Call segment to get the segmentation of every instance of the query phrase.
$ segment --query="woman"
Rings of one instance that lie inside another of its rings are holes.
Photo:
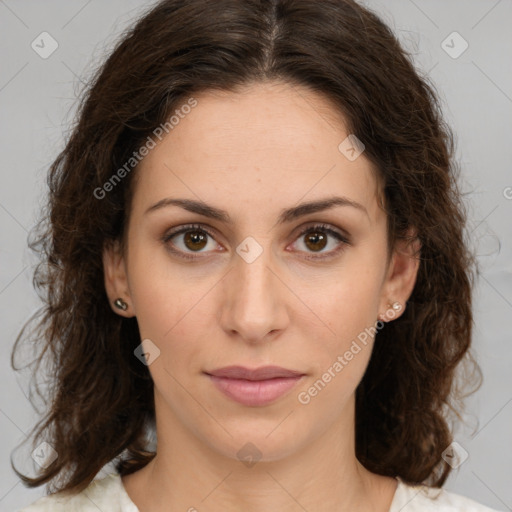
[[[491,510],[470,499],[440,490],[455,463],[448,412],[457,414],[456,369],[470,359],[472,270],[475,262],[464,242],[465,213],[456,184],[452,131],[443,122],[434,88],[422,79],[390,30],[372,12],[351,0],[188,1],[164,0],[152,8],[123,39],[100,70],[83,100],[75,130],[50,171],[49,217],[35,243],[45,257],[36,278],[47,290],[47,305],[39,324],[55,385],[47,415],[38,426],[34,446],[42,458],[36,478],[17,473],[28,487],[48,483],[52,493],[23,510],[170,511],[356,510],[360,511]],[[99,471],[112,461],[116,471],[92,481]],[[154,430],[157,448],[150,446]]]

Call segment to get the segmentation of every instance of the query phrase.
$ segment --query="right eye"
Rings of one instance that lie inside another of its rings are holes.
[[[193,253],[200,253],[211,252],[208,248],[212,250],[219,246],[213,240],[213,234],[203,226],[198,224],[188,224],[190,225],[179,226],[166,233],[162,239],[164,243],[172,253],[180,257],[191,260],[198,258]]]

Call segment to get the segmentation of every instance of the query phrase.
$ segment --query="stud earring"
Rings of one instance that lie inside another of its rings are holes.
[[[397,301],[393,302],[395,303],[389,305],[393,310],[398,311],[402,309],[402,305]]]
[[[125,301],[120,298],[117,298],[114,302],[114,304],[116,307],[125,311],[128,307],[128,305]]]
[[[402,306],[400,302],[396,301],[392,303],[388,303],[388,309],[385,314],[381,315],[379,315],[379,320],[383,321],[387,321],[391,319],[395,316],[395,312],[401,311],[402,307]]]

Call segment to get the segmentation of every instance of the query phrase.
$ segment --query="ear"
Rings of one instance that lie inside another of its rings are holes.
[[[379,312],[380,310],[379,318],[384,321],[389,321],[397,318],[402,315],[405,310],[406,302],[412,293],[416,281],[420,260],[421,243],[417,236],[417,232],[415,228],[410,228],[407,233],[407,238],[398,240],[395,245],[388,269],[386,277],[383,284]],[[396,309],[391,305],[398,302]]]
[[[133,309],[128,284],[125,260],[120,247],[119,241],[108,241],[104,246],[102,255],[104,274],[104,280],[106,291],[111,307],[115,313],[128,318],[135,316],[131,312]],[[128,305],[126,310],[116,307],[114,303],[119,297]]]

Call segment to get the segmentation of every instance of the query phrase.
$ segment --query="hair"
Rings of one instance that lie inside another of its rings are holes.
[[[115,462],[116,471],[123,476],[143,468],[156,454],[148,445],[147,433],[155,425],[153,382],[147,368],[133,354],[141,341],[136,318],[123,318],[112,311],[104,284],[102,253],[105,246],[118,240],[124,246],[137,166],[128,172],[126,165],[178,107],[200,92],[213,90],[235,92],[248,85],[273,81],[304,87],[329,100],[345,120],[345,128],[365,144],[365,156],[372,163],[383,186],[390,249],[399,240],[413,241],[408,228],[414,228],[421,245],[416,283],[402,316],[380,328],[366,372],[356,391],[356,457],[367,469],[380,475],[398,476],[407,483],[441,487],[452,469],[441,456],[452,440],[450,420],[463,410],[462,393],[477,373],[481,385],[481,370],[471,354],[473,272],[476,262],[465,236],[467,214],[457,182],[458,166],[454,161],[454,135],[445,122],[434,84],[414,68],[413,55],[403,49],[390,28],[373,12],[352,0],[164,0],[151,7],[125,34],[96,73],[81,96],[76,120],[64,147],[48,171],[49,195],[40,220],[29,236],[29,247],[40,256],[32,281],[44,305],[24,325],[15,342],[10,363],[16,371],[15,356],[28,325],[37,320],[32,341],[34,353],[32,376],[41,370],[43,362],[49,377],[45,413],[31,432],[34,445],[47,440],[59,455],[55,461],[30,478],[12,467],[28,488],[53,483],[53,490],[82,491],[108,462]],[[100,199],[97,192],[123,167],[127,172]],[[475,372],[459,380],[459,362],[472,361]]]

